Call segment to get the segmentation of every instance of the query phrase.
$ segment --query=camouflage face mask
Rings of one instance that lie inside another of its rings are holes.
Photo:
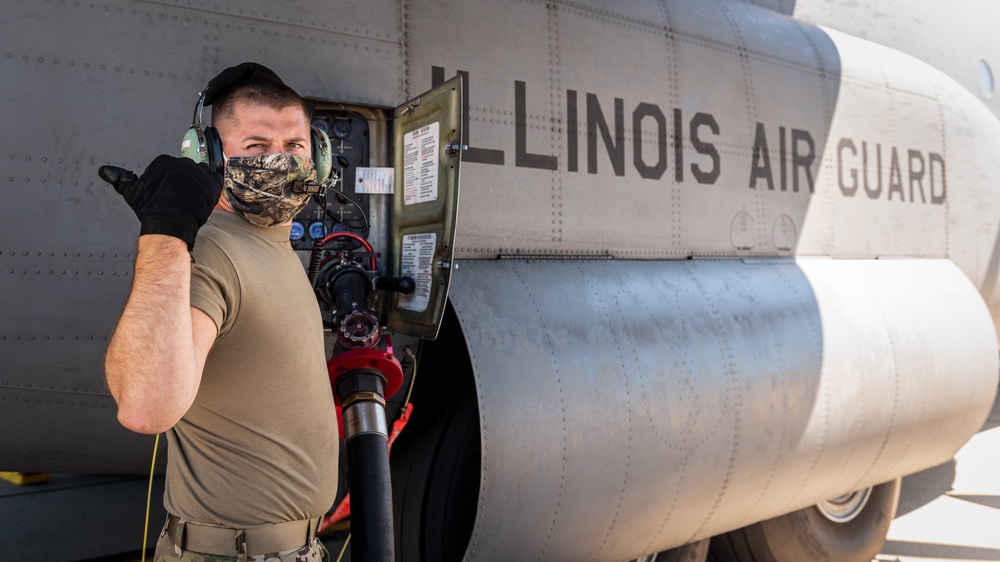
[[[266,155],[228,158],[224,176],[224,189],[225,197],[235,213],[257,226],[270,227],[289,221],[305,207],[316,185],[316,172],[312,158],[288,153]]]

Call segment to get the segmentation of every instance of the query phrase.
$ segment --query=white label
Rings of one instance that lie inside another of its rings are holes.
[[[392,194],[394,191],[394,169],[389,167],[356,167],[356,181],[355,192],[367,194]]]
[[[425,234],[413,234],[403,236],[402,253],[402,275],[410,277],[415,280],[416,289],[409,295],[400,295],[399,304],[400,308],[417,312],[422,312],[426,310],[429,303],[432,280],[432,262],[436,245],[436,233],[429,233]]]
[[[439,123],[435,122],[403,135],[403,178],[404,200],[405,205],[434,201],[437,199],[438,170]]]
[[[181,149],[183,150],[189,148],[191,144],[191,140],[190,139],[186,139],[182,141]]]

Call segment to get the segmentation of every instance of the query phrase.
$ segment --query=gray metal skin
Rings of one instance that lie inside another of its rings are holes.
[[[997,357],[990,319],[969,280],[949,260],[718,260],[621,262],[481,261],[463,263],[451,295],[466,335],[475,372],[483,449],[479,512],[466,560],[624,560],[705,538],[814,504],[818,501],[927,468],[951,458],[957,444],[980,428],[996,384]],[[495,283],[504,291],[482,290]]]
[[[892,13],[894,49],[861,39],[874,3],[834,10],[830,2],[659,1],[631,2],[497,0],[454,3],[390,0],[294,3],[141,1],[76,2],[12,2],[0,14],[3,204],[0,237],[0,463],[3,469],[139,473],[146,469],[152,439],[120,429],[102,380],[103,353],[130,286],[137,223],[117,194],[97,180],[96,167],[108,163],[140,170],[159,152],[176,153],[199,91],[220,69],[248,59],[266,64],[307,97],[389,109],[431,87],[433,73],[469,72],[469,120],[457,233],[453,302],[474,364],[483,446],[479,511],[466,559],[617,560],[657,551],[784,513],[857,487],[882,482],[945,461],[982,424],[997,383],[999,129],[997,99],[982,101],[949,60],[922,57],[941,71],[896,49],[922,51],[905,2]],[[975,36],[948,28],[948,45],[977,45]],[[995,44],[975,55],[1000,62]]]

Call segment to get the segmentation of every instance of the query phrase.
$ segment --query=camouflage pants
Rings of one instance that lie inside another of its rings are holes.
[[[238,557],[232,557],[197,553],[192,551],[185,551],[175,545],[168,535],[165,525],[157,542],[153,562],[242,562]],[[327,550],[318,538],[314,538],[310,543],[299,548],[275,553],[245,557],[245,562],[329,562],[330,556]]]

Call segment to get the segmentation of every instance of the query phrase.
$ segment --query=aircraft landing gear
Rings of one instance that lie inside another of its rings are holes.
[[[798,562],[806,559],[815,562],[870,562],[881,549],[898,504],[901,480],[897,479],[874,487],[837,497],[789,514],[765,521],[712,538],[709,560],[713,562]]]

